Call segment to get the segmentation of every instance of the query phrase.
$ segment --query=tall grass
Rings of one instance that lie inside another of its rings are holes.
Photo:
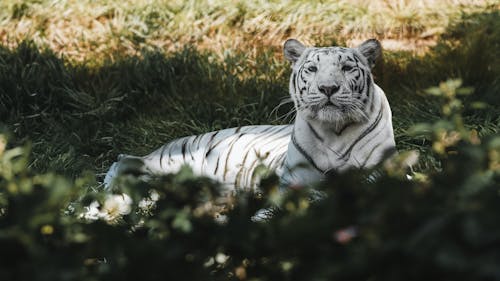
[[[199,48],[212,51],[221,59],[228,51],[243,50],[256,56],[261,48],[279,48],[287,37],[297,37],[309,43],[327,44],[334,40],[344,41],[359,38],[376,37],[380,39],[407,39],[415,46],[416,41],[432,39],[441,34],[449,24],[459,19],[461,14],[498,9],[500,2],[496,0],[424,0],[407,0],[389,1],[385,0],[297,1],[284,0],[280,1],[232,1],[228,0],[212,1],[130,0],[120,1],[116,0],[98,1],[85,0],[39,1],[13,0],[0,2],[0,43],[13,47],[26,38],[31,38],[40,46],[48,46],[57,53],[74,61],[103,60],[117,60],[117,54],[138,55],[142,49],[174,51],[182,49],[185,44],[195,45]],[[403,45],[386,44],[397,48]]]
[[[285,74],[279,75],[275,68],[286,68],[283,63],[270,67],[263,65],[258,71],[245,64],[246,56],[229,56],[225,62],[213,61],[208,53],[202,53],[188,48],[180,52],[165,56],[160,53],[142,53],[141,57],[123,57],[117,62],[104,65],[100,68],[71,66],[48,50],[41,52],[33,43],[24,43],[14,51],[0,48],[0,118],[18,136],[34,141],[33,146],[35,159],[33,164],[36,168],[47,169],[76,175],[83,169],[104,169],[119,151],[142,154],[172,138],[188,134],[199,133],[233,126],[268,123],[277,117],[269,114],[282,98],[287,96]],[[242,79],[232,73],[237,69],[243,72],[256,71],[260,74]],[[286,113],[290,107],[285,106],[278,110],[278,116]]]
[[[3,45],[0,49],[0,119],[16,137],[18,144],[32,141],[33,151],[32,167],[39,171],[54,170],[74,177],[84,170],[104,172],[118,153],[144,154],[173,138],[241,125],[290,123],[290,104],[278,106],[287,95],[289,66],[277,52],[283,38],[294,35],[304,41],[331,44],[364,35],[373,24],[360,22],[363,29],[328,34],[326,28],[335,28],[324,23],[334,18],[325,16],[328,11],[340,18],[351,19],[342,22],[342,28],[361,19],[358,13],[373,13],[382,7],[408,11],[444,13],[455,23],[445,26],[444,20],[434,23],[444,28],[435,45],[422,56],[410,51],[386,51],[383,60],[374,70],[375,80],[385,91],[391,103],[398,149],[417,149],[423,153],[420,169],[435,169],[440,167],[430,151],[430,142],[423,137],[409,134],[408,129],[415,124],[440,118],[437,104],[418,94],[425,89],[449,78],[462,78],[465,85],[476,88],[476,93],[467,100],[466,123],[482,134],[499,131],[500,121],[498,94],[500,87],[500,62],[497,43],[500,39],[499,12],[487,1],[475,1],[476,5],[460,7],[465,1],[410,1],[394,3],[390,1],[317,3],[300,1],[271,3],[263,2],[178,2],[144,1],[131,5],[126,1],[111,1],[21,1],[1,2],[2,31]],[[185,30],[207,25],[201,40],[184,40],[190,33]],[[140,40],[133,36],[133,21],[148,30],[147,35]],[[424,19],[411,15],[412,21],[420,21],[425,30],[433,27],[432,17]],[[262,22],[254,21],[254,32],[245,31],[252,19],[261,11]],[[232,9],[240,9],[239,21],[228,22]],[[487,104],[479,111],[468,105],[478,100]],[[411,29],[403,36],[418,38],[417,29]],[[458,13],[477,9],[482,11],[457,17]],[[396,38],[388,29],[379,37]],[[266,28],[276,31],[275,35],[258,33]],[[237,42],[240,35],[246,36],[244,47]],[[166,52],[165,47],[176,45],[178,50]],[[321,38],[313,38],[314,32],[327,34]],[[438,10],[439,5],[449,5],[449,10]],[[160,13],[151,18],[145,11]],[[330,9],[346,9],[335,14]],[[26,33],[15,33],[24,26]],[[227,34],[226,40],[216,34]],[[161,42],[159,46],[154,47],[152,42]],[[271,28],[273,22],[281,26]],[[294,28],[284,32],[286,26]],[[170,45],[166,40],[177,41]]]

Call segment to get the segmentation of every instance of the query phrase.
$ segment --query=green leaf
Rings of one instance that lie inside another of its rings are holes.
[[[193,228],[191,221],[189,219],[189,211],[188,209],[184,209],[176,214],[174,219],[172,223],[172,227],[181,231],[187,233],[191,232]]]

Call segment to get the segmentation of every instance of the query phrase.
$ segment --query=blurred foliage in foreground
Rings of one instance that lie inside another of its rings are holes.
[[[432,124],[419,124],[412,132],[423,135],[430,141],[443,170],[426,173],[412,173],[401,167],[416,161],[414,152],[402,152],[397,159],[390,159],[372,171],[353,170],[344,174],[332,175],[318,187],[326,193],[321,201],[310,202],[307,188],[295,188],[284,194],[278,193],[276,177],[271,176],[262,182],[262,194],[242,192],[230,197],[221,197],[216,183],[206,179],[193,177],[188,170],[146,182],[130,177],[122,177],[121,189],[108,193],[91,190],[95,183],[91,177],[81,177],[72,182],[55,174],[33,174],[27,167],[30,147],[8,148],[5,134],[0,139],[0,280],[385,280],[499,280],[500,276],[500,143],[499,134],[479,138],[476,133],[464,127],[461,118],[462,105],[456,95],[471,93],[468,89],[460,88],[460,81],[450,80],[426,91],[442,100],[442,119]],[[270,220],[255,222],[251,219],[257,210],[278,205],[278,209]],[[92,216],[84,207],[92,204],[97,212],[91,220],[83,218],[82,213]],[[367,182],[366,177],[377,173],[376,181]]]

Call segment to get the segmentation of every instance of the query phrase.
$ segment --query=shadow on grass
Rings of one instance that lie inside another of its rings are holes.
[[[229,56],[222,62],[214,59],[210,53],[202,53],[188,47],[183,51],[168,55],[148,51],[139,57],[125,57],[118,61],[94,68],[83,65],[70,65],[47,49],[42,51],[34,43],[24,42],[14,50],[0,47],[0,117],[21,143],[28,139],[33,142],[33,167],[41,171],[52,170],[69,175],[75,175],[86,169],[103,171],[119,152],[143,154],[172,138],[235,126],[253,124],[279,123],[271,112],[287,94],[289,65],[278,60],[269,53],[262,54],[257,62],[250,63],[244,53]],[[492,110],[481,113],[471,112],[473,116],[495,115],[495,107],[499,107],[500,73],[500,13],[469,14],[459,23],[450,27],[438,44],[421,58],[402,52],[388,52],[385,56],[385,63],[378,65],[374,71],[377,82],[387,93],[393,107],[397,139],[402,140],[401,148],[415,148],[427,144],[404,135],[404,130],[416,122],[439,118],[437,104],[415,93],[449,78],[462,78],[465,85],[476,88],[476,94],[468,99],[486,101]],[[290,109],[290,104],[278,110],[277,117],[286,114]],[[479,116],[473,125],[482,126],[483,120]]]
[[[83,169],[94,169],[107,159],[115,157],[117,152],[144,153],[174,137],[240,125],[269,123],[270,113],[282,97],[288,96],[285,86],[287,78],[273,67],[267,67],[270,57],[262,56],[263,62],[256,62],[261,66],[258,70],[246,65],[244,54],[229,57],[223,62],[215,61],[210,54],[198,52],[191,48],[187,48],[181,52],[169,55],[149,52],[143,53],[141,57],[125,57],[114,63],[106,63],[97,69],[79,65],[74,66],[57,57],[49,50],[40,51],[34,43],[24,42],[16,50],[0,49],[0,118],[16,136],[21,143],[28,139],[33,141],[35,161],[32,166],[44,170],[48,168],[60,172],[74,174]],[[291,108],[284,105],[277,115],[285,114]],[[256,72],[260,74],[241,79],[242,74],[251,74]],[[278,68],[286,67],[282,63]]]

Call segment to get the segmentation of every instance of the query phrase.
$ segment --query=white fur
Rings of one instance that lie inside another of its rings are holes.
[[[174,140],[148,155],[143,157],[125,157],[112,165],[104,181],[106,186],[110,186],[114,177],[134,166],[139,159],[141,166],[134,169],[142,173],[153,174],[175,173],[184,165],[190,165],[195,173],[213,178],[223,183],[231,190],[237,187],[251,188],[257,185],[261,176],[255,173],[260,163],[275,171],[281,178],[283,185],[304,185],[320,181],[326,172],[333,170],[341,172],[352,167],[370,167],[380,162],[387,150],[395,147],[391,118],[391,111],[384,93],[372,80],[370,70],[380,53],[380,44],[374,40],[367,41],[359,47],[350,49],[334,47],[324,48],[308,48],[293,39],[285,42],[285,55],[293,64],[290,86],[290,94],[294,102],[297,114],[293,125],[273,126],[249,126],[238,128],[227,129],[198,136],[192,136]],[[363,72],[368,76],[353,88],[353,81],[361,81],[358,74]],[[325,89],[336,89],[335,94],[329,96],[325,95]],[[293,80],[297,75],[301,75],[299,80]]]

